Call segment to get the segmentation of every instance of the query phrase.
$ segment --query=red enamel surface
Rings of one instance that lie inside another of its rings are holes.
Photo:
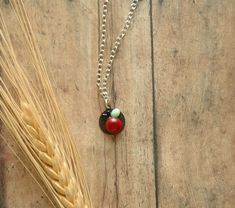
[[[115,118],[109,117],[106,122],[105,125],[107,131],[111,134],[115,134],[119,133],[122,129],[123,125],[122,121],[118,118]]]

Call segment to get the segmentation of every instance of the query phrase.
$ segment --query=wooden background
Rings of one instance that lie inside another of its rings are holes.
[[[114,64],[114,76],[113,101],[126,114],[127,124],[124,132],[115,139],[103,135],[97,125],[97,119],[102,109],[97,101],[96,78],[96,71],[98,51],[99,12],[103,1],[87,0],[58,0],[54,1],[42,0],[25,0],[25,5],[51,78],[61,107],[64,112],[70,128],[77,141],[95,208],[226,208],[234,208],[235,200],[235,94],[235,1],[228,0],[142,0],[134,18],[134,22],[121,47]],[[0,208],[48,208],[52,207],[42,192],[5,144],[1,140],[0,151]],[[113,0],[109,25],[109,40],[113,41],[120,29],[128,11],[130,0]],[[7,22],[11,23],[13,14],[7,0],[0,0],[0,6],[7,17]],[[11,27],[11,35],[17,33],[13,21]],[[7,134],[2,127],[2,132],[6,137]]]

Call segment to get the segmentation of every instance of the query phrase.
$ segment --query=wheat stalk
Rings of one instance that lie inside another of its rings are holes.
[[[0,119],[11,134],[16,143],[31,163],[40,179],[34,177],[47,195],[53,197],[52,202],[55,207],[64,208],[93,208],[88,189],[80,162],[79,155],[73,139],[66,125],[55,98],[46,70],[25,10],[22,0],[11,0],[10,3],[18,19],[19,25],[24,35],[25,45],[29,52],[32,65],[34,74],[37,78],[38,83],[36,87],[28,74],[28,70],[20,64],[17,57],[1,11],[0,12],[0,68],[3,73],[4,79],[0,78]]]

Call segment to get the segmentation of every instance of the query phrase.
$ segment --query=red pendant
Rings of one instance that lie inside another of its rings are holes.
[[[123,129],[125,125],[125,118],[123,114],[121,113],[119,109],[115,108],[116,109],[106,109],[101,115],[99,121],[100,128],[101,128],[103,132],[108,134],[115,135],[121,132]]]

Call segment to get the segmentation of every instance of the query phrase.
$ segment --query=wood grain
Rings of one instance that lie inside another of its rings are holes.
[[[171,0],[159,2],[156,7],[153,0],[153,24],[155,85],[157,108],[156,114],[157,120],[157,134],[158,172],[158,189],[159,207],[215,208],[219,207],[228,208],[234,207],[235,201],[235,165],[234,149],[235,141],[235,113],[234,109],[235,99],[235,65],[234,22],[235,6],[233,1],[198,1]]]
[[[205,1],[187,0],[142,0],[134,18],[134,22],[123,43],[115,60],[112,91],[112,102],[123,111],[127,120],[125,131],[116,138],[107,137],[99,130],[97,120],[103,109],[102,102],[99,101],[96,86],[96,72],[98,52],[99,28],[99,17],[103,1],[83,0],[34,1],[26,0],[25,5],[60,105],[79,148],[84,169],[95,208],[185,208],[232,208],[235,203],[235,171],[234,167],[235,159],[234,151],[235,143],[235,107],[235,43],[233,39],[235,20],[234,1],[210,0]],[[0,151],[0,208],[48,208],[52,206],[27,172],[6,146],[1,143]],[[113,1],[108,26],[108,49],[121,28],[128,11],[130,0]],[[5,0],[0,0],[0,6],[4,13],[13,39],[20,38],[13,14]],[[19,51],[23,45],[16,41],[15,46],[22,58],[24,54]],[[8,137],[3,127],[1,134]]]

